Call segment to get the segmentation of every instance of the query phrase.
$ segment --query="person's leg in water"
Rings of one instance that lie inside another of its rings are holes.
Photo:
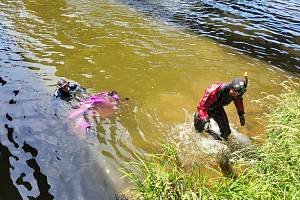
[[[219,127],[221,133],[221,137],[225,139],[226,140],[227,140],[229,135],[230,135],[231,131],[229,124],[228,118],[226,113],[223,107],[217,110],[216,111],[213,117],[212,117],[217,123]]]
[[[204,128],[204,123],[200,118],[197,112],[194,115],[194,125],[197,132],[203,132]],[[222,140],[222,138],[216,133],[214,132],[216,131],[210,130],[208,131],[207,131],[209,135],[211,135],[214,139],[218,140]]]
[[[195,112],[194,117],[194,126],[197,132],[202,132],[204,130],[204,126],[202,121],[199,116],[197,112]]]

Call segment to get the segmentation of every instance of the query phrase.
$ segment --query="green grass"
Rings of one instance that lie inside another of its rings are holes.
[[[129,177],[136,187],[136,194],[134,198],[135,199],[190,199],[197,198],[201,192],[194,192],[200,188],[197,184],[205,182],[203,179],[205,177],[201,177],[194,171],[191,173],[187,173],[183,168],[179,158],[176,150],[173,146],[169,145],[164,145],[162,154],[151,155],[147,155],[147,160],[140,155],[136,155],[138,160],[137,162],[132,162],[131,165],[135,168],[132,170],[125,170],[123,171],[127,177]],[[205,189],[204,193],[210,192]]]
[[[124,170],[125,175],[135,184],[134,199],[221,199],[300,199],[300,94],[296,92],[289,87],[284,94],[279,97],[268,97],[268,99],[277,101],[267,104],[270,110],[267,116],[266,141],[262,144],[256,144],[245,150],[239,154],[239,161],[235,164],[238,169],[240,163],[249,167],[235,178],[223,177],[216,179],[211,178],[202,173],[196,168],[188,171],[184,169],[180,161],[177,150],[172,145],[164,145],[163,150],[161,154],[151,155],[145,156],[137,155],[138,161],[131,163],[134,168],[133,170]],[[248,161],[252,160],[251,165]]]

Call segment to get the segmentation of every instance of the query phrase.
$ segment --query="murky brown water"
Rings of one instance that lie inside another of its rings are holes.
[[[292,71],[299,74],[300,67],[299,51],[300,27],[299,23],[300,19],[300,12],[299,8],[300,4],[298,0],[273,0],[269,1],[253,0],[153,0],[119,0],[136,9],[148,15],[155,16],[174,25],[183,27],[188,30],[202,36],[208,37],[221,43],[229,46],[240,52],[265,61],[284,69]]]
[[[196,106],[206,86],[214,81],[228,81],[236,76],[242,76],[246,70],[249,76],[249,89],[245,96],[246,126],[240,128],[234,106],[230,105],[227,110],[230,120],[237,129],[246,136],[261,136],[263,129],[260,119],[264,110],[252,101],[263,96],[262,92],[278,94],[282,91],[278,84],[293,75],[262,62],[222,46],[213,41],[167,25],[155,18],[143,15],[132,9],[115,2],[99,0],[75,1],[23,0],[25,1],[0,1],[1,59],[1,77],[8,83],[1,87],[1,144],[7,147],[11,154],[18,156],[19,160],[9,162],[15,168],[6,174],[11,180],[23,198],[30,196],[36,197],[43,194],[45,198],[68,199],[94,199],[100,196],[110,198],[127,187],[127,181],[120,181],[121,174],[117,171],[119,167],[126,166],[125,161],[132,161],[134,152],[155,152],[159,143],[170,138],[170,133],[176,134],[176,126],[183,123],[196,110]],[[67,103],[54,101],[52,97],[56,81],[60,76],[80,84],[92,93],[100,91],[117,90],[121,96],[130,98],[129,105],[123,107],[118,115],[109,119],[96,118],[97,133],[88,135],[86,141],[76,138],[67,124],[66,115],[71,109]],[[19,176],[31,185],[32,189],[15,183]],[[26,154],[26,148],[28,143],[38,154]],[[34,159],[37,166],[34,173],[27,160]],[[8,137],[9,128],[14,128],[14,140]],[[14,96],[14,90],[20,90],[19,96]],[[12,98],[17,103],[8,104]],[[6,117],[6,112],[13,118]]]

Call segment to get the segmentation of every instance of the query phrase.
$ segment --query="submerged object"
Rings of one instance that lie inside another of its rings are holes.
[[[70,113],[69,117],[70,119],[75,118],[81,114],[83,114],[86,110],[99,107],[112,107],[117,106],[120,100],[119,95],[114,91],[110,92],[103,92],[97,93],[93,95],[86,100],[82,102],[80,102],[80,107],[74,111]]]
[[[98,104],[106,106],[113,106],[117,104],[120,100],[118,93],[114,91],[110,92],[103,92],[97,93],[92,96],[88,99],[85,101],[81,103],[85,104],[96,105]]]
[[[117,92],[113,91],[109,92],[103,92],[97,93],[91,96],[86,100],[81,102],[79,108],[75,110],[70,113],[68,118],[72,120],[75,120],[75,127],[80,129],[84,131],[89,128],[90,128],[90,124],[83,115],[86,114],[91,114],[93,116],[108,117],[116,113],[120,100],[120,98]],[[86,112],[91,111],[90,113]]]

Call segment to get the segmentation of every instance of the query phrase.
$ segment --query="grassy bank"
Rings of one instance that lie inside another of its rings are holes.
[[[196,167],[188,172],[184,168],[181,163],[175,148],[169,145],[164,146],[162,154],[143,157],[139,156],[139,161],[131,164],[135,167],[134,171],[126,171],[127,178],[128,176],[136,187],[135,198],[146,199],[300,199],[300,169],[299,165],[300,161],[300,94],[291,90],[287,90],[288,94],[281,95],[280,97],[273,97],[277,102],[270,106],[270,111],[267,117],[268,121],[266,130],[267,138],[263,144],[257,145],[253,145],[246,153],[240,154],[239,160],[235,164],[238,169],[240,164],[247,168],[235,178],[225,177],[216,179],[214,178],[209,178]]]

